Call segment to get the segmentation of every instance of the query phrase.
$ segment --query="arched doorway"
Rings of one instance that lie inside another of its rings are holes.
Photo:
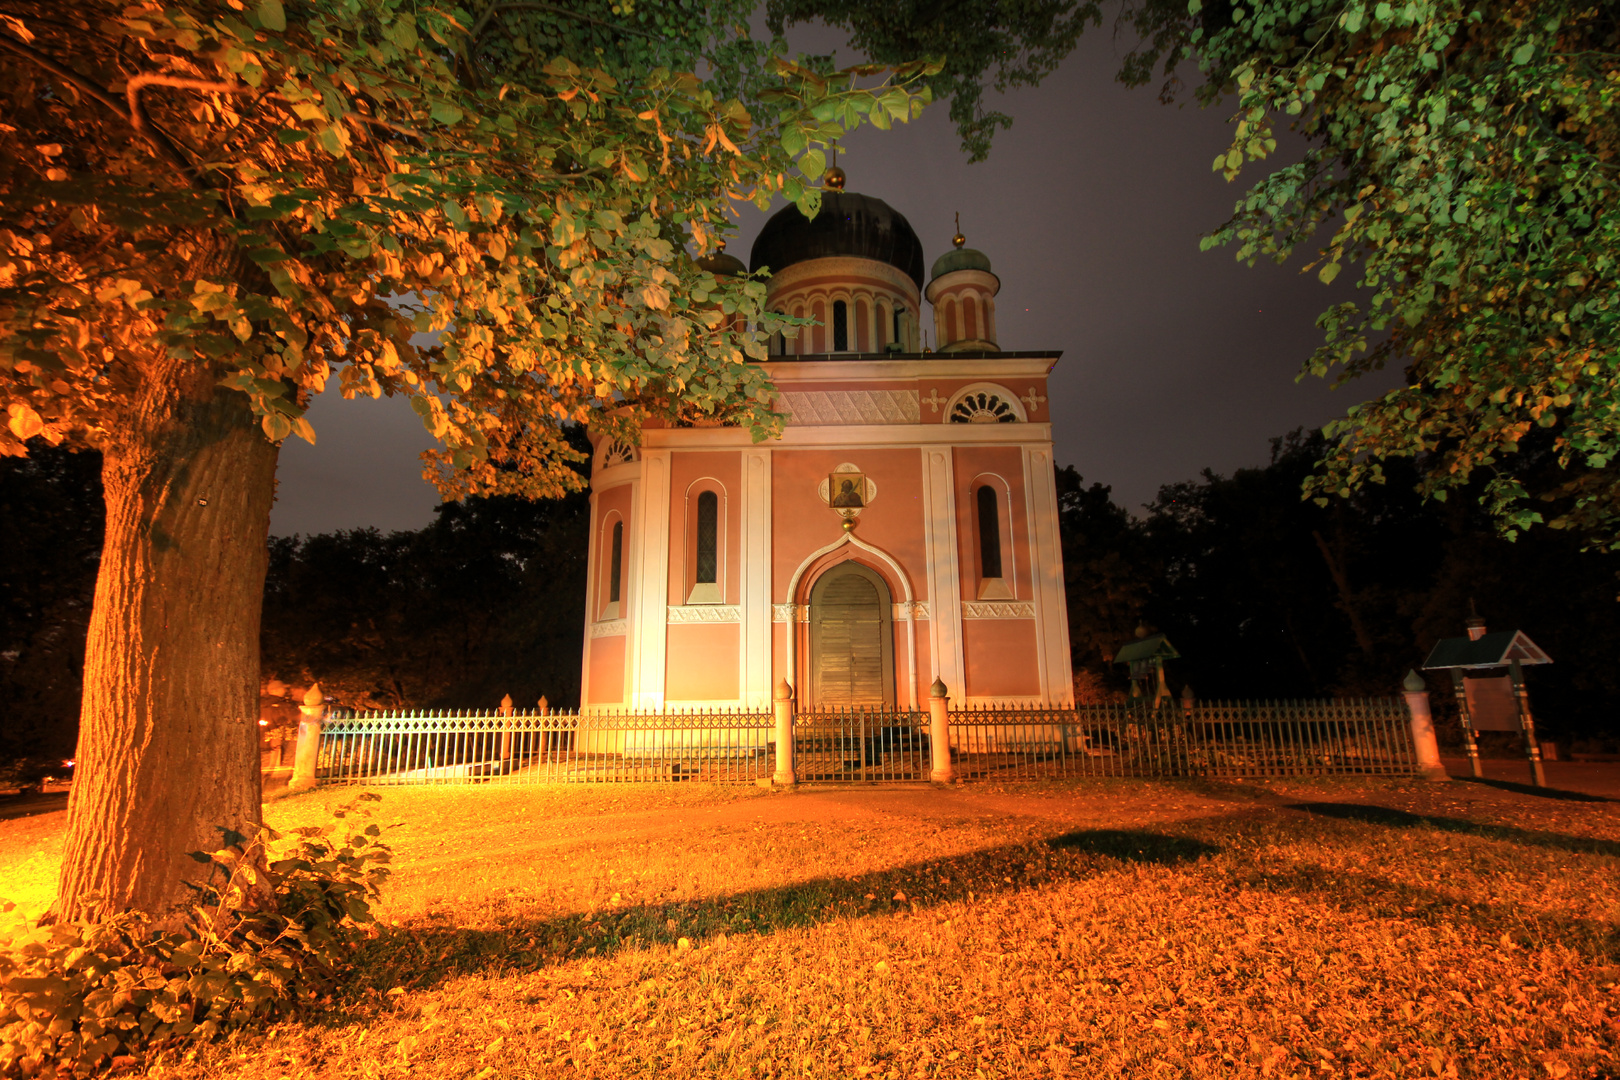
[[[831,569],[816,581],[810,592],[810,682],[812,706],[893,705],[895,699],[891,594],[884,579],[870,568],[849,560]]]

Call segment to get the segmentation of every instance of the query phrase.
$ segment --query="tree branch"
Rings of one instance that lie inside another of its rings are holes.
[[[5,33],[0,33],[0,47],[24,59],[101,104],[127,122],[152,148],[156,153],[184,177],[189,186],[202,190],[209,190],[196,173],[193,165],[173,142],[160,130],[150,123],[138,109],[128,113],[109,91],[91,82],[65,66]],[[131,93],[131,104],[136,103]]]

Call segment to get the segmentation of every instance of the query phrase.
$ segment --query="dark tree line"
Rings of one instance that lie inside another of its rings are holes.
[[[0,766],[22,758],[58,764],[73,754],[76,740],[86,637],[102,545],[104,516],[100,476],[100,456],[45,447],[24,458],[0,458]]]
[[[1166,486],[1138,518],[1116,503],[1102,484],[1085,485],[1071,466],[1060,473],[1060,506],[1075,666],[1092,685],[1123,689],[1123,675],[1107,661],[1140,624],[1165,633],[1184,657],[1169,666],[1175,691],[1189,683],[1202,698],[1295,698],[1392,694],[1440,637],[1461,635],[1472,602],[1492,630],[1524,629],[1556,662],[1531,674],[1533,701],[1548,738],[1613,740],[1613,703],[1620,688],[1614,657],[1620,648],[1620,557],[1581,550],[1582,537],[1534,527],[1511,541],[1499,534],[1474,497],[1424,503],[1412,490],[1417,477],[1389,463],[1390,481],[1321,506],[1300,498],[1301,484],[1324,452],[1319,435],[1299,433],[1275,440],[1269,465]],[[1427,676],[1442,717],[1451,715],[1449,680]]]
[[[1472,498],[1423,503],[1405,475],[1323,507],[1300,499],[1300,484],[1322,452],[1319,437],[1299,433],[1276,441],[1269,465],[1167,486],[1142,515],[1132,515],[1102,484],[1085,485],[1072,466],[1059,473],[1059,495],[1075,668],[1094,693],[1118,693],[1126,684],[1108,659],[1143,624],[1166,633],[1184,656],[1169,667],[1174,690],[1190,683],[1200,698],[1389,695],[1441,636],[1460,634],[1472,601],[1494,629],[1523,628],[1556,660],[1531,675],[1538,718],[1554,738],[1613,742],[1612,703],[1620,692],[1619,557],[1581,551],[1579,538],[1541,527],[1504,540]],[[489,498],[445,504],[423,529],[389,533],[365,529],[272,540],[263,622],[263,674],[302,689],[313,679],[342,704],[360,707],[490,707],[508,693],[524,707],[544,696],[557,708],[577,705],[589,521],[588,495],[553,501]],[[71,756],[75,738],[85,635],[101,540],[102,510],[96,456],[48,450],[0,464],[0,761]],[[1449,713],[1447,686],[1430,679],[1442,717]]]

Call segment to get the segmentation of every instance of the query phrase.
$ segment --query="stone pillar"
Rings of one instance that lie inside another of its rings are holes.
[[[778,681],[774,691],[774,704],[776,739],[776,767],[772,780],[776,785],[793,788],[797,783],[794,746],[794,713],[793,690],[785,678]]]
[[[505,694],[501,702],[497,713],[503,718],[501,733],[500,758],[500,775],[507,775],[511,770],[513,735],[511,718],[514,713],[513,700],[509,694]]]
[[[938,784],[948,784],[954,781],[954,771],[949,740],[948,708],[948,689],[941,679],[936,678],[930,688],[929,712],[930,716],[931,781]]]
[[[1451,672],[1455,698],[1458,706],[1460,722],[1465,741],[1466,751],[1470,761],[1472,775],[1476,778],[1483,778],[1483,772],[1467,699],[1464,673],[1460,669],[1452,668]]]
[[[1410,725],[1419,773],[1427,780],[1442,781],[1449,779],[1442,765],[1432,719],[1429,697],[1424,681],[1413,669],[1403,681],[1403,694],[1409,711]]]
[[[1533,784],[1538,787],[1546,787],[1543,764],[1520,661],[1515,660],[1510,663],[1509,672],[1519,712]]]
[[[319,748],[323,724],[327,712],[322,691],[316,682],[306,693],[299,709],[300,715],[292,776],[288,785],[288,791],[301,791],[315,786]]]

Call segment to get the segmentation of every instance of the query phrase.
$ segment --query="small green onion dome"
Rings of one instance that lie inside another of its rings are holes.
[[[991,263],[987,256],[978,250],[961,247],[948,251],[935,260],[931,269],[930,280],[935,280],[946,274],[961,270],[978,270],[991,273]]]
[[[725,240],[720,240],[717,245],[715,253],[695,260],[700,268],[716,275],[737,276],[746,276],[748,272],[744,263],[734,256],[727,254]]]

